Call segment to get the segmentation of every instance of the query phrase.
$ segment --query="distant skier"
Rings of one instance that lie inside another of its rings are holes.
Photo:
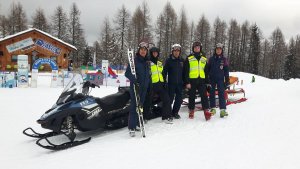
[[[173,102],[175,96],[175,101],[173,105],[172,112],[172,116],[176,119],[180,119],[180,115],[178,113],[180,109],[182,102],[183,79],[183,64],[184,60],[180,57],[181,51],[181,45],[179,44],[176,44],[172,45],[172,52],[168,59],[166,61],[164,66],[163,73],[164,79],[168,78],[168,89],[171,105]]]
[[[138,86],[139,90],[140,101],[144,108],[144,112],[148,112],[150,110],[146,110],[144,104],[148,102],[148,101],[149,100],[145,101],[147,97],[145,96],[149,93],[151,80],[149,64],[148,66],[147,61],[147,56],[149,44],[146,42],[141,42],[138,46],[138,50],[137,52],[134,60],[135,64],[136,77],[131,73],[131,69],[129,63],[126,70],[125,75],[130,81],[130,96],[131,100],[129,116],[128,120],[128,124],[129,132],[130,136],[135,136],[135,132],[137,129],[138,120],[138,116],[136,110],[136,101],[134,92],[133,85],[134,84]]]
[[[184,72],[185,76],[184,80],[186,85],[186,88],[189,89],[189,101],[188,105],[189,111],[189,118],[192,119],[194,118],[196,91],[200,94],[202,107],[204,111],[205,119],[209,120],[211,116],[211,114],[208,109],[209,108],[208,101],[206,86],[209,83],[208,78],[207,63],[207,59],[205,55],[203,54],[202,49],[202,44],[199,42],[194,42],[192,46],[192,48],[193,52],[188,56],[187,57],[184,63]]]
[[[207,65],[208,67],[209,77],[211,86],[210,93],[210,102],[211,112],[213,115],[216,114],[216,110],[215,91],[217,86],[219,101],[220,113],[220,117],[222,118],[226,116],[228,116],[228,114],[226,110],[225,91],[226,88],[229,88],[230,83],[229,82],[229,65],[226,57],[224,57],[223,52],[224,48],[223,44],[220,43],[216,44],[215,50],[213,56],[210,57]]]

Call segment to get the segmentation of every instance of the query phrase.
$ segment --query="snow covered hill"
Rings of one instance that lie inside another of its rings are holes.
[[[89,143],[69,149],[55,152],[40,148],[35,144],[35,140],[22,134],[22,130],[30,126],[40,132],[46,132],[35,122],[41,115],[54,104],[63,88],[49,88],[50,84],[48,77],[40,78],[41,82],[39,88],[26,88],[0,89],[0,114],[1,120],[0,125],[1,129],[0,150],[0,169],[38,169],[69,168],[76,169],[89,168],[118,169],[123,168],[138,169],[152,169],[156,168],[169,169],[182,168],[197,169],[300,169],[299,157],[300,147],[300,112],[298,108],[300,89],[300,79],[293,79],[288,81],[280,80],[272,80],[256,76],[256,83],[250,83],[252,74],[236,72],[229,74],[238,76],[245,83],[241,86],[245,89],[248,100],[242,103],[228,106],[229,117],[223,119],[219,118],[219,113],[208,122],[204,120],[203,112],[197,111],[193,120],[188,119],[187,108],[183,106],[180,113],[182,118],[174,121],[172,125],[162,123],[161,119],[153,119],[146,124],[147,138],[140,138],[138,132],[135,138],[129,137],[127,128],[106,132],[98,131],[79,134],[81,138],[91,135],[92,139]],[[117,88],[104,86],[99,89],[95,89],[91,92],[95,96],[104,96],[116,92]]]

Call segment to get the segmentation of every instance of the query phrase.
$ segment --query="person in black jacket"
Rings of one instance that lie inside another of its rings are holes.
[[[207,62],[206,56],[203,54],[202,50],[202,46],[200,42],[194,42],[192,47],[193,53],[192,53],[188,56],[187,57],[184,63],[184,79],[186,86],[186,87],[189,91],[189,101],[188,105],[189,111],[189,118],[192,119],[194,118],[195,101],[196,95],[196,90],[198,90],[198,92],[201,98],[202,109],[204,110],[205,120],[209,120],[211,116],[211,114],[208,109],[209,107],[208,103],[208,99],[206,87],[209,83],[208,76],[208,72],[206,64]]]
[[[138,51],[134,59],[135,65],[136,77],[131,73],[131,69],[129,63],[126,70],[125,75],[130,81],[130,96],[131,100],[129,116],[128,121],[129,134],[133,137],[135,134],[136,128],[138,124],[138,116],[136,110],[136,101],[133,87],[135,86],[133,84],[137,85],[139,90],[138,89],[141,104],[143,104],[143,108],[145,102],[147,93],[149,93],[151,80],[150,73],[150,68],[147,62],[147,56],[149,44],[145,42],[141,42],[139,45]],[[149,110],[144,110],[144,112],[148,111]]]
[[[183,79],[183,64],[184,60],[180,57],[181,51],[181,47],[179,44],[176,44],[172,45],[172,53],[166,61],[164,67],[163,71],[163,75],[164,79],[167,79],[168,89],[171,105],[174,102],[172,110],[172,116],[176,119],[180,119],[180,115],[178,113],[180,109],[182,102]],[[174,99],[174,95],[175,97],[175,102]]]
[[[152,89],[152,93],[155,94],[159,95],[160,98],[162,102],[162,119],[165,123],[172,124],[173,119],[171,113],[171,106],[170,99],[168,93],[166,89],[165,80],[163,77],[162,73],[163,69],[163,65],[161,61],[158,60],[159,56],[159,49],[156,47],[152,47],[150,50],[150,61],[151,61],[150,65],[151,73]]]

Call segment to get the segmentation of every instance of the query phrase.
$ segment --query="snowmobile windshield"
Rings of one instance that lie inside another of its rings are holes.
[[[74,76],[66,86],[59,97],[56,103],[58,105],[66,102],[71,99],[75,96],[80,93],[82,93],[83,79],[81,75],[79,74],[74,74]]]

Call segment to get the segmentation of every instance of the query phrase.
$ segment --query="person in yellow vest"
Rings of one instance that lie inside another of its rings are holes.
[[[161,61],[158,60],[159,54],[159,49],[156,47],[152,47],[150,50],[150,62],[151,60],[150,67],[151,71],[152,89],[152,93],[154,94],[158,94],[161,100],[163,105],[162,110],[162,120],[166,123],[171,124],[173,123],[173,119],[171,113],[171,107],[170,100],[166,86],[165,80],[163,77],[162,73],[163,69],[163,65]]]
[[[186,86],[186,87],[189,91],[188,105],[189,111],[189,118],[192,119],[194,118],[195,104],[196,92],[197,90],[201,98],[202,110],[203,108],[205,119],[209,120],[212,114],[209,111],[208,99],[206,87],[209,84],[207,66],[206,67],[207,61],[207,57],[203,54],[202,49],[202,44],[199,42],[194,42],[192,46],[192,50],[193,52],[188,56],[187,57],[184,63],[184,82]]]

